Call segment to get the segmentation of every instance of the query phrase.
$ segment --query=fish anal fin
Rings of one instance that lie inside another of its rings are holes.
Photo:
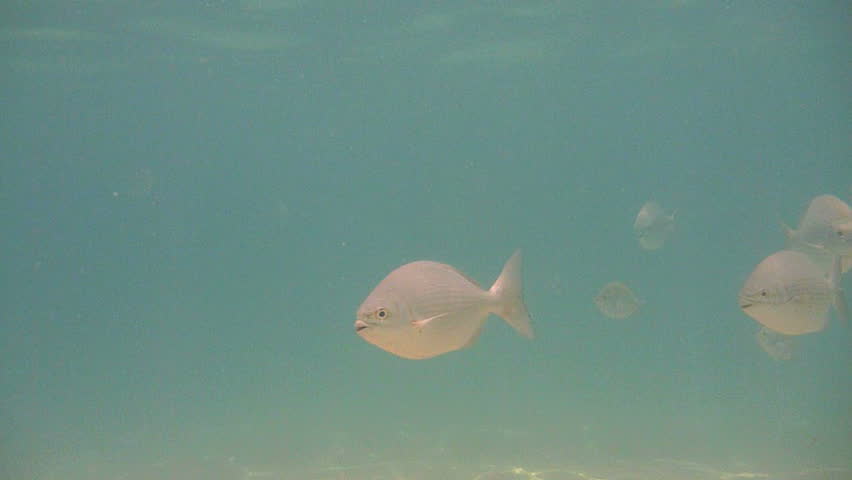
[[[464,349],[469,348],[475,344],[482,332],[484,328],[485,322],[473,333],[465,344],[460,348]]]

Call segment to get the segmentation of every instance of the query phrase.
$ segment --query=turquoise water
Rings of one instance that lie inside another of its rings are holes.
[[[259,0],[188,2],[7,1],[0,19],[0,138],[3,277],[0,332],[0,479],[281,479],[320,480],[852,478],[852,330],[835,319],[820,333],[797,338],[792,360],[775,361],[755,345],[756,323],[739,311],[735,295],[756,263],[785,245],[778,218],[794,224],[812,196],[828,192],[852,201],[850,17],[846,2],[587,1],[583,2],[376,2]],[[525,295],[538,338],[527,342],[494,316],[474,347],[421,362],[399,359],[363,341],[352,331],[357,306],[393,267],[421,258],[447,262],[488,286],[514,249],[523,248]],[[677,212],[676,228],[663,250],[641,250],[631,228],[636,211],[651,197]],[[623,280],[646,303],[626,321],[603,318],[591,300],[602,285]]]

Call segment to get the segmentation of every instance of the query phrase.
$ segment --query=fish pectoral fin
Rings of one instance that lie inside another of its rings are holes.
[[[440,314],[434,316],[422,319],[416,320],[411,320],[411,325],[419,330],[421,330],[430,324],[433,321],[447,316],[450,314],[448,312]]]
[[[801,245],[817,250],[819,250],[824,252],[828,252],[828,249],[824,246],[826,245],[812,243],[802,240],[798,239],[800,240],[795,240],[797,241],[799,245]]]

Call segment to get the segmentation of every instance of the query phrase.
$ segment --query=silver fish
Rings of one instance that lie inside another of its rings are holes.
[[[517,250],[505,264],[501,273],[489,290],[484,290],[474,281],[451,266],[431,261],[416,261],[395,269],[380,282],[359,307],[354,325],[356,333],[369,343],[398,356],[410,359],[426,359],[472,345],[480,333],[489,314],[497,314],[522,335],[529,338],[533,337],[530,318],[522,298],[521,269],[521,253]]]
[[[631,316],[639,309],[643,302],[637,298],[630,288],[620,282],[610,282],[604,286],[594,299],[596,305],[601,313],[608,317],[618,319],[625,319]]]
[[[826,272],[830,269],[835,256],[841,256],[841,271],[844,272],[852,268],[852,207],[833,195],[819,195],[811,200],[796,229],[791,228],[782,222],[782,226],[788,241],[788,247],[806,253],[816,265]]]
[[[778,333],[789,335],[798,335],[820,331],[825,328],[828,320],[828,312],[833,303],[842,320],[848,316],[845,300],[837,282],[840,277],[840,258],[835,256],[832,271],[828,278],[804,253],[791,250],[782,250],[771,255],[760,262],[748,278],[739,293],[738,299],[740,308],[749,316],[764,326]]]
[[[634,222],[634,231],[639,243],[641,247],[647,250],[655,250],[661,248],[674,229],[675,212],[667,213],[662,208],[656,201],[648,201],[641,208],[638,213]]]

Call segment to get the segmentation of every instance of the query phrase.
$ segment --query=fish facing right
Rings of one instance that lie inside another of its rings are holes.
[[[738,295],[739,305],[744,312],[759,323],[773,331],[786,335],[799,335],[821,331],[827,326],[829,308],[833,305],[837,311],[839,317],[844,320],[848,318],[848,308],[838,282],[840,278],[840,257],[835,255],[832,271],[828,276],[802,252],[791,250],[782,250],[769,256],[759,263],[744,284]]]

